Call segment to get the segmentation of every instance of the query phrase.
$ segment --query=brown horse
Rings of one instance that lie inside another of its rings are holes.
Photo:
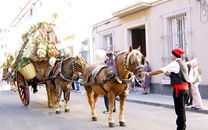
[[[143,68],[144,58],[140,51],[140,49],[135,49],[134,51],[131,45],[128,50],[120,53],[116,55],[114,62],[114,70],[117,70],[113,80],[110,80],[113,78],[107,76],[110,71],[105,71],[111,68],[104,66],[103,68],[102,65],[88,65],[84,70],[83,75],[83,84],[85,88],[87,97],[88,97],[88,102],[90,106],[91,110],[91,116],[93,121],[97,121],[97,116],[95,110],[95,105],[97,100],[100,95],[107,95],[109,100],[109,115],[108,117],[109,127],[114,127],[115,125],[112,114],[114,109],[114,99],[118,96],[120,97],[119,118],[120,127],[121,126],[125,126],[125,122],[123,114],[124,108],[124,104],[125,100],[128,95],[128,91],[129,85],[132,80],[133,79],[129,77],[131,73],[135,73],[134,74],[138,80],[140,80],[145,76],[141,73],[144,71]],[[86,84],[84,84],[85,81]]]
[[[56,104],[56,113],[59,114],[61,113],[59,106],[60,99],[62,91],[63,89],[64,93],[65,97],[64,96],[65,102],[65,112],[69,112],[68,104],[67,104],[69,100],[69,95],[71,88],[72,82],[68,82],[71,80],[75,80],[73,79],[77,78],[77,74],[80,72],[82,73],[84,69],[87,64],[85,60],[81,57],[77,57],[79,56],[75,57],[69,57],[60,62],[57,63],[56,66],[47,68],[45,71],[45,77],[49,77],[56,76],[54,79],[54,77],[50,79],[46,80],[46,89],[48,97],[48,107],[51,108]]]

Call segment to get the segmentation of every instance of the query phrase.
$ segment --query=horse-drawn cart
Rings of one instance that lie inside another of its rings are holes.
[[[33,77],[34,73],[30,69],[35,69],[32,65],[32,68],[30,63],[27,67],[26,65],[28,71],[25,71],[21,73],[22,69],[21,71],[16,71],[16,83],[18,90],[20,98],[22,102],[25,106],[29,105],[30,97],[30,95],[29,86],[32,85],[44,84],[45,80],[48,80],[49,77],[39,78],[35,77],[31,79],[30,78],[25,78],[27,77]],[[50,79],[57,77],[55,76],[51,76]],[[26,77],[24,75],[22,74],[26,74]],[[28,73],[23,73],[26,72]],[[34,71],[36,70],[32,70]]]
[[[57,37],[53,29],[54,24],[50,23],[42,22],[36,25],[32,26],[27,32],[22,35],[22,40],[23,40],[22,44],[19,49],[15,52],[14,59],[13,59],[11,67],[13,71],[13,79],[17,86],[20,98],[23,104],[26,106],[29,104],[30,98],[29,88],[30,84],[34,89],[38,84],[44,84],[46,80],[55,78],[55,76],[45,76],[44,74],[46,69],[51,66],[49,63],[49,59],[52,57],[61,58],[70,56],[68,55],[70,54],[62,50],[65,48],[58,48],[57,45],[59,45],[60,41]]]

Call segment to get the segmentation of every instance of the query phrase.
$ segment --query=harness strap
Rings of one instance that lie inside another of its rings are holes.
[[[104,86],[100,85],[104,92],[105,91],[107,94],[108,92],[102,87]]]
[[[117,56],[116,56],[114,61],[113,64],[116,71],[117,78],[117,82],[120,84],[127,84],[131,82],[132,80],[132,76],[128,79],[124,79],[120,78],[118,71],[116,60],[117,60]]]
[[[81,82],[76,81],[68,79],[64,77],[63,78],[63,74],[61,77],[61,72],[58,76],[64,80],[70,82],[81,84]]]

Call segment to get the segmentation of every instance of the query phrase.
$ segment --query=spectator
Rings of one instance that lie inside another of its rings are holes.
[[[193,75],[194,73],[193,79],[193,83],[191,84],[193,92],[193,106],[190,108],[194,108],[195,110],[200,109],[202,109],[203,105],[202,106],[202,101],[200,93],[198,87],[199,83],[201,80],[201,76],[202,74],[200,66],[198,61],[195,57],[191,62],[194,64],[192,64],[193,68]]]
[[[73,91],[74,89],[75,91],[75,84],[76,83],[72,82],[72,87],[71,85]]]
[[[173,96],[174,100],[175,112],[177,116],[176,122],[177,126],[177,130],[185,130],[186,128],[186,118],[185,105],[188,94],[188,83],[187,85],[188,77],[188,69],[186,64],[181,59],[182,54],[184,54],[184,51],[179,47],[176,48],[172,50],[171,58],[172,62],[166,66],[158,70],[151,72],[145,72],[145,75],[149,76],[150,75],[155,75],[163,73],[165,73],[165,75],[170,77],[171,81],[171,84],[174,89],[173,90]]]
[[[188,97],[186,102],[187,106],[189,106],[193,105],[193,95],[192,90],[191,83],[188,82],[188,90],[189,94],[188,92]],[[189,81],[192,77],[192,69],[191,71],[192,67],[192,66],[188,57],[186,55],[185,60],[186,64],[187,63],[188,71]],[[189,101],[190,98],[190,103]]]
[[[106,95],[104,95],[104,101],[106,109],[106,111],[103,111],[103,113],[108,114],[109,110],[109,103],[108,96]],[[114,98],[114,108],[113,112],[116,112],[116,103]]]
[[[150,76],[145,76],[145,80],[141,82],[143,83],[141,83],[142,85],[141,86],[144,90],[143,94],[142,92],[143,95],[148,93],[147,92],[147,91],[150,86]],[[144,66],[144,71],[146,72],[150,72],[151,70],[149,64],[148,60],[147,62],[146,60]]]
[[[80,72],[78,75],[77,82],[81,82],[83,81],[79,78],[82,78],[82,74]],[[80,89],[80,84],[79,83],[75,83],[76,85],[76,91],[79,91]]]
[[[74,91],[79,91],[80,90],[80,86],[78,82],[77,84],[76,82],[76,90]],[[80,80],[78,78],[77,82]]]
[[[110,53],[108,53],[107,56],[108,56],[105,60],[105,65],[109,66],[112,65],[113,57],[114,56]],[[102,112],[106,114],[109,112],[109,103],[108,96],[106,95],[104,95],[104,101],[106,109],[107,110]],[[116,107],[115,98],[114,100],[114,108],[113,112],[116,112]]]

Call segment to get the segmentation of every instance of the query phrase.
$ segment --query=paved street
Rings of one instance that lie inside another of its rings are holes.
[[[109,129],[107,119],[108,114],[103,114],[102,111],[105,110],[103,96],[99,97],[98,101],[96,105],[96,110],[98,117],[98,122],[92,122],[90,115],[90,110],[85,93],[82,86],[80,91],[71,91],[71,98],[69,102],[69,106],[70,112],[65,114],[63,106],[65,105],[61,101],[61,114],[55,114],[55,108],[51,109],[47,108],[47,100],[45,88],[42,86],[37,94],[30,93],[30,104],[26,107],[22,104],[18,94],[9,90],[0,90],[0,127],[1,130],[40,130],[49,130],[47,129],[56,130],[75,129],[82,130],[105,129]],[[125,108],[124,115],[127,125],[126,127],[120,127],[118,123],[118,112],[119,102],[116,102],[116,107],[117,111],[113,114],[116,125],[114,129],[137,130],[174,130],[176,126],[175,123],[176,116],[172,107],[168,108],[163,106],[159,106],[138,102],[134,102],[130,101],[130,97],[135,98],[138,94],[133,95],[131,92],[125,104]],[[191,111],[187,111],[187,130],[204,130],[208,128],[208,123],[207,125],[208,118],[207,114]]]

